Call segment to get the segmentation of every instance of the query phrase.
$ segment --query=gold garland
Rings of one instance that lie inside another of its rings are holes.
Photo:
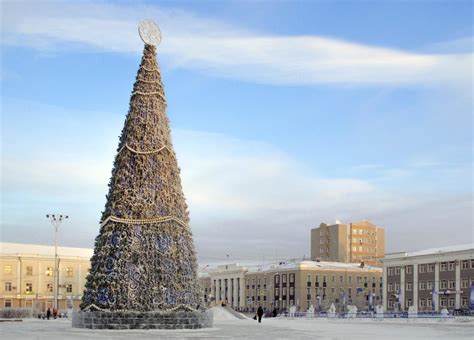
[[[166,102],[166,100],[163,95],[159,91],[151,92],[133,91],[131,96],[133,97],[135,95],[157,95],[164,101],[162,102]]]
[[[117,152],[120,153],[126,148],[130,151],[136,154],[148,155],[151,154],[158,153],[163,150],[168,150],[168,151],[174,158],[174,154],[167,146],[163,146],[160,148],[155,150],[147,151],[141,151],[131,148],[127,143]]]
[[[148,219],[134,219],[120,218],[112,215],[108,217],[101,223],[101,227],[105,226],[109,221],[112,221],[127,224],[147,224],[164,222],[169,221],[174,221],[186,228],[188,227],[186,223],[180,219],[177,218],[173,216],[167,216],[159,217]]]
[[[161,315],[175,311],[180,309],[184,309],[189,311],[198,312],[198,309],[195,309],[187,305],[181,304],[175,307],[161,311],[150,311],[146,312],[142,311],[126,310],[115,310],[105,309],[101,308],[94,304],[91,304],[84,308],[83,311],[88,311],[92,308],[96,308],[98,310],[102,312],[129,312],[150,313],[157,313]],[[161,304],[158,305],[162,305],[162,302]]]

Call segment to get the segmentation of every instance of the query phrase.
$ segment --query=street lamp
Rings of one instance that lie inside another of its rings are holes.
[[[54,298],[53,307],[57,312],[58,308],[58,297],[59,275],[57,247],[57,235],[60,226],[64,219],[68,219],[68,215],[47,214],[46,216],[50,221],[54,229],[54,238],[55,254],[54,263],[53,284]]]

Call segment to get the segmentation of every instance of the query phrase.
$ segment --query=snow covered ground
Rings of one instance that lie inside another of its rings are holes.
[[[401,319],[394,319],[381,321],[372,319],[355,320],[333,319],[298,319],[276,318],[263,319],[261,325],[251,319],[239,319],[223,308],[218,307],[214,309],[214,329],[168,331],[152,330],[135,330],[125,331],[73,329],[69,320],[48,320],[26,319],[22,322],[0,322],[0,339],[43,339],[47,340],[64,339],[128,339],[132,338],[149,339],[163,338],[168,339],[234,339],[238,338],[251,339],[318,339],[322,340],[345,339],[357,340],[362,339],[392,339],[400,340],[423,339],[473,339],[474,329],[474,320],[469,320],[465,318],[451,319],[443,321],[426,319],[417,320]]]

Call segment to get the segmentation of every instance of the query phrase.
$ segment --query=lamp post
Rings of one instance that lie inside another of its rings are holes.
[[[53,307],[57,312],[58,308],[58,301],[59,275],[57,247],[57,235],[60,226],[64,219],[68,219],[68,215],[47,214],[46,216],[50,221],[54,229],[54,242],[55,252],[54,261],[53,284],[53,292],[54,296]]]

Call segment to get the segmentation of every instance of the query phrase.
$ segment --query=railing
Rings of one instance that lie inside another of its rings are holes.
[[[439,319],[454,318],[454,315],[443,315],[439,312],[419,312],[411,316],[408,315],[408,312],[387,312],[380,314],[374,312],[370,312],[364,311],[353,314],[346,312],[341,312],[330,315],[329,313],[325,312],[316,312],[312,313],[306,312],[296,312],[292,313],[287,311],[279,314],[279,316],[290,318],[345,318],[349,319],[354,318],[360,319],[393,318],[404,318],[433,319]]]

